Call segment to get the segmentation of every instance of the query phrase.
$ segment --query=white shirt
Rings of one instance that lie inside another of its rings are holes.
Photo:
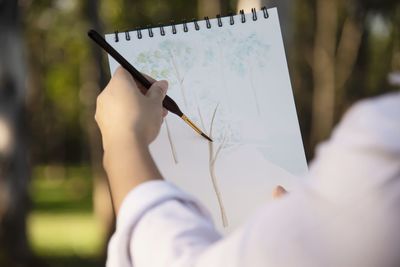
[[[330,267],[385,267],[400,266],[400,92],[375,99],[362,101],[350,110],[333,133],[331,139],[318,147],[316,158],[310,167],[311,182],[303,188],[261,208],[248,222],[229,236],[223,237],[217,232],[207,212],[200,203],[169,182],[163,181],[153,181],[142,184],[130,192],[123,202],[117,220],[117,228],[109,244],[107,267],[243,267]]]

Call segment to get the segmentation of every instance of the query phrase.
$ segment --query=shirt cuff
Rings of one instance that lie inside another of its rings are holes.
[[[108,248],[107,266],[114,266],[125,267],[132,266],[132,262],[130,257],[129,246],[133,230],[145,213],[160,204],[170,200],[177,200],[186,205],[189,205],[197,209],[200,214],[205,217],[211,219],[210,215],[205,208],[201,206],[197,200],[182,191],[177,187],[171,183],[164,180],[155,180],[141,184],[129,192],[123,201],[121,205],[117,219],[116,230],[111,239]]]

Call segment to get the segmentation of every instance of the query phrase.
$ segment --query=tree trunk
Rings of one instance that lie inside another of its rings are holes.
[[[229,11],[231,11],[230,8],[230,4],[229,6],[230,1],[228,0],[219,0],[220,6],[220,12],[225,15],[228,14]]]
[[[336,1],[326,0],[318,0],[316,4],[317,5],[316,26],[313,61],[313,76],[314,82],[313,103],[311,137],[311,144],[313,146],[328,137],[333,126],[334,120],[335,86],[335,54],[337,38],[337,5]]]
[[[25,112],[25,98],[26,94],[25,81],[25,69],[23,47],[19,22],[18,1],[12,0],[0,1],[0,125],[0,266],[28,266],[31,259],[31,252],[28,245],[26,226],[26,219],[29,207],[28,186],[30,175],[30,170],[28,162],[27,135]]]
[[[253,8],[256,8],[258,11],[262,6],[262,0],[239,0],[238,2],[237,9],[238,11],[243,9],[246,13],[251,12],[252,7]]]
[[[83,128],[86,129],[89,146],[93,178],[93,191],[94,212],[101,222],[103,230],[106,233],[104,245],[103,256],[105,256],[106,249],[106,245],[114,229],[114,214],[109,185],[108,187],[107,177],[102,166],[102,159],[103,153],[100,132],[94,120],[97,96],[102,88],[106,85],[106,72],[103,60],[103,51],[88,39],[91,45],[91,58],[82,68],[82,89],[83,96],[82,101],[85,108],[83,115],[82,122],[84,123]],[[84,15],[89,23],[90,27],[102,33],[103,27],[99,17],[99,8],[97,0],[86,0],[84,8]]]
[[[340,40],[338,46],[337,51],[336,74],[335,114],[334,115],[335,121],[339,120],[345,107],[347,98],[345,89],[346,84],[353,72],[358,57],[363,35],[363,31],[362,22],[364,20],[364,16],[358,17],[349,15],[351,16],[347,17],[344,23]]]
[[[198,0],[198,15],[200,18],[205,16],[214,17],[222,11],[221,8],[221,1],[211,0]]]

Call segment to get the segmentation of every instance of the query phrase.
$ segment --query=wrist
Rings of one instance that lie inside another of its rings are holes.
[[[103,164],[109,180],[116,209],[117,211],[127,193],[140,184],[157,179],[162,179],[162,176],[152,158],[150,152],[148,145],[138,136],[134,134],[130,134],[128,135],[122,135],[114,141],[106,142],[103,144],[104,148],[104,155]]]
[[[132,149],[139,149],[137,148],[143,149],[148,147],[148,145],[143,136],[134,131],[126,131],[122,132],[113,132],[108,135],[103,134],[103,144],[104,152],[108,152],[118,150],[126,150],[127,148]]]

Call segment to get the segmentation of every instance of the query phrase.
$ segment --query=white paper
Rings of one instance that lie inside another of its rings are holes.
[[[152,29],[154,36],[150,38],[148,30],[141,30],[142,39],[137,39],[137,31],[130,32],[131,41],[127,41],[123,33],[119,33],[119,41],[115,43],[115,34],[106,34],[106,39],[126,58],[138,69],[158,79],[167,79],[170,85],[168,95],[177,102],[185,114],[214,139],[213,145],[197,134],[177,116],[171,113],[167,117],[158,137],[151,147],[151,152],[164,177],[199,199],[211,212],[217,226],[225,232],[229,232],[245,221],[261,204],[271,201],[271,191],[277,185],[283,185],[289,189],[293,188],[307,171],[307,167],[295,108],[277,11],[274,7],[268,10],[269,18],[264,18],[262,11],[257,12],[257,20],[253,21],[251,13],[246,15],[246,22],[242,24],[240,15],[234,16],[235,25],[230,25],[230,17],[222,18],[223,27],[219,27],[216,19],[210,20],[211,29],[206,28],[206,21],[197,22],[201,30],[196,31],[194,23],[187,23],[188,31],[184,33],[182,24],[176,25],[177,33],[172,35],[172,26],[164,27],[165,36],[161,36],[159,27]],[[227,226],[223,227],[216,189],[225,211]],[[118,65],[113,59],[109,57],[112,74]],[[214,113],[213,129],[210,134],[210,125]]]

